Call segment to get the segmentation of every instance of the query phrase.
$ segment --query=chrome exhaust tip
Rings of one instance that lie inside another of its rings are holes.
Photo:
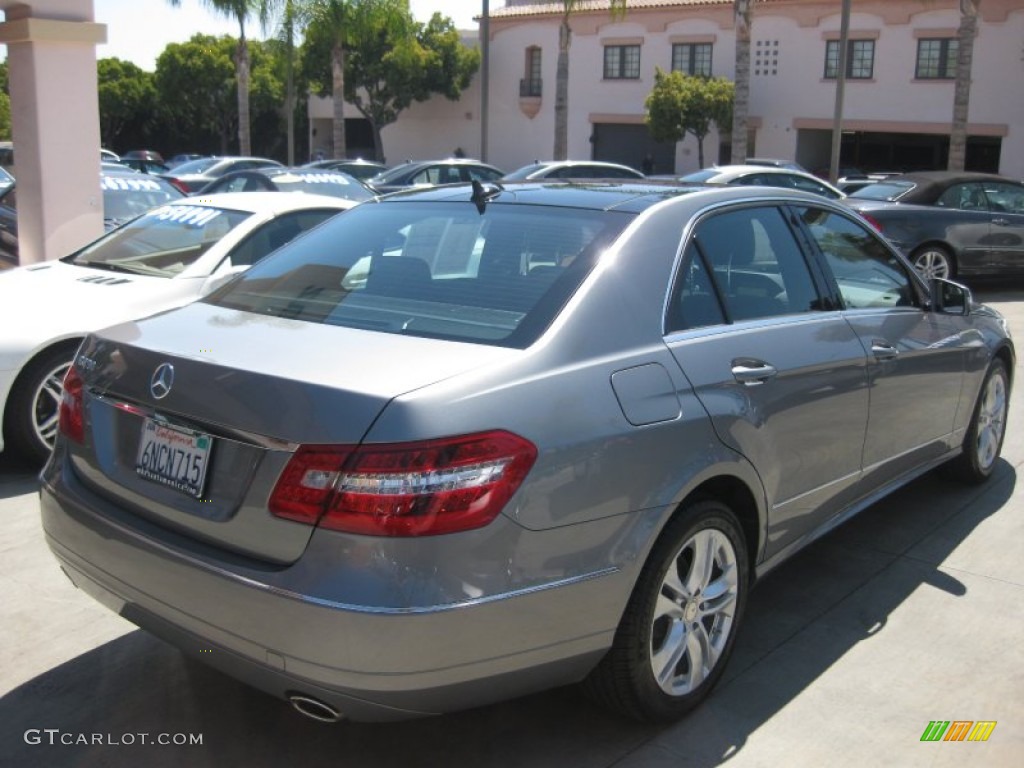
[[[296,693],[287,695],[288,700],[296,711],[305,716],[317,721],[327,723],[335,723],[344,719],[341,713],[331,706],[317,699],[301,694]]]

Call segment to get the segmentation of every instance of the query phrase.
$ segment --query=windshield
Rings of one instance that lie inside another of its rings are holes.
[[[176,165],[173,169],[175,175],[196,174],[202,174],[221,160],[217,157],[207,157],[186,162]]]
[[[541,164],[531,164],[520,168],[504,176],[504,180],[509,181],[525,180],[529,178],[531,174],[543,169],[545,167]]]
[[[680,177],[680,181],[688,182],[703,183],[716,176],[719,175],[720,171],[713,169],[706,169],[700,171],[694,172],[684,176]]]
[[[67,260],[72,264],[161,277],[173,277],[194,263],[214,244],[253,214],[199,205],[164,205],[137,218],[88,246]]]
[[[298,191],[331,196],[351,200],[359,201],[371,199],[375,195],[352,177],[342,172],[327,172],[295,171],[276,174],[269,176],[281,191]]]
[[[907,181],[885,181],[877,183],[870,184],[849,194],[849,198],[891,201],[897,200],[914,188],[915,184]]]
[[[135,178],[127,176],[102,176],[101,181],[104,219],[109,223],[122,222],[141,214],[158,205],[183,197],[182,193],[163,180],[152,177]]]
[[[382,172],[371,178],[372,183],[388,183],[403,176],[414,165],[410,163],[405,163]]]
[[[259,263],[238,280],[206,299],[209,303],[233,309],[318,323],[392,333],[524,348],[540,335],[586,276],[601,252],[633,217],[629,213],[490,203],[481,214],[471,203],[397,202],[361,205],[333,219]]]

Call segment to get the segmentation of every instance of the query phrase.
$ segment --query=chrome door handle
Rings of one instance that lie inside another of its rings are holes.
[[[999,226],[1006,226],[1010,225],[1010,221],[1004,218],[1000,217],[1001,218],[996,218],[992,220],[992,224]]]
[[[898,357],[900,351],[886,342],[878,340],[873,340],[871,348],[872,355],[879,360],[890,360]]]
[[[734,377],[738,382],[748,386],[756,386],[764,383],[777,375],[778,371],[774,366],[760,361],[734,361],[731,371]]]

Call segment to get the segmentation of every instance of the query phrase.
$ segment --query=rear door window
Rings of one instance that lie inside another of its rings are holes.
[[[820,298],[802,250],[779,209],[774,206],[759,206],[732,210],[708,216],[698,224],[694,240],[697,248],[723,301],[728,319],[734,321],[771,317],[814,311],[820,308]]]

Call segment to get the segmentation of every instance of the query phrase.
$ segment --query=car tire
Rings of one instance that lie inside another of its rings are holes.
[[[954,258],[948,249],[941,245],[929,244],[916,249],[912,254],[910,260],[917,272],[926,280],[930,280],[934,278],[953,279],[956,273],[956,268]]]
[[[1009,379],[1005,363],[1001,358],[995,358],[991,364],[981,387],[969,426],[963,442],[962,453],[948,464],[954,476],[963,481],[972,484],[982,483],[991,476],[1000,453],[1006,429],[1009,400]]]
[[[746,601],[749,568],[746,543],[735,516],[727,506],[713,499],[691,503],[665,528],[642,570],[614,638],[612,647],[585,682],[586,691],[598,702],[626,716],[645,722],[671,722],[692,709],[708,695],[722,674],[732,650]],[[706,597],[712,588],[714,602]]]
[[[78,342],[48,349],[29,362],[18,377],[5,408],[4,430],[6,440],[11,448],[25,459],[38,464],[44,463],[51,453],[58,426],[57,421],[62,393],[63,378],[74,358]]]

